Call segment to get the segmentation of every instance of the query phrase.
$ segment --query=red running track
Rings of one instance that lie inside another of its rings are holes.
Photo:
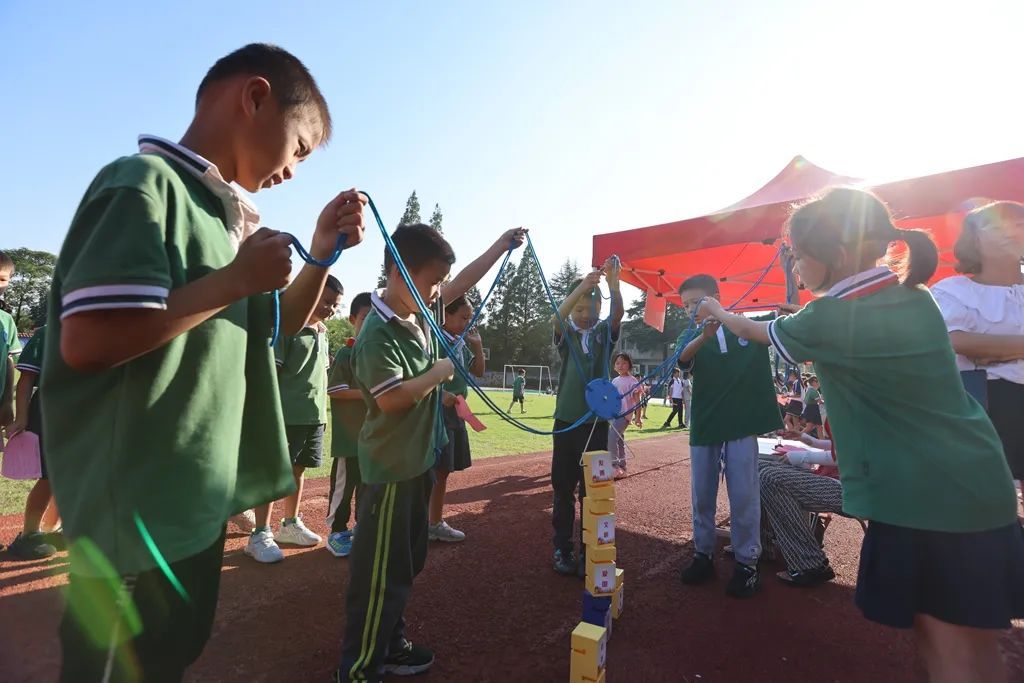
[[[635,442],[631,476],[617,483],[617,548],[627,587],[625,613],[615,625],[608,652],[609,682],[826,681],[889,683],[925,680],[908,634],[865,622],[851,602],[862,530],[855,522],[838,518],[829,528],[825,546],[838,575],[835,583],[807,591],[781,585],[771,576],[781,568],[766,562],[762,594],[745,602],[725,597],[723,590],[732,565],[718,553],[718,579],[707,587],[683,588],[677,573],[692,553],[688,451],[683,435]],[[407,613],[410,638],[436,649],[437,662],[421,681],[567,681],[569,663],[569,633],[579,620],[581,581],[552,573],[548,454],[486,459],[451,477],[447,520],[469,536],[461,545],[432,545],[426,568],[417,581]],[[347,581],[346,560],[332,557],[323,549],[287,549],[284,563],[262,567],[241,553],[245,536],[232,526],[229,531],[219,609],[212,639],[189,675],[190,681],[326,681],[335,666],[343,627],[343,589]],[[0,679],[11,681],[54,681],[60,658],[56,632],[67,563],[63,554],[49,561],[16,563],[0,552]],[[310,527],[324,535],[327,481],[308,483],[303,516]],[[1024,638],[1019,626],[1003,638],[1013,680],[1024,681]],[[0,518],[0,541],[9,542],[19,528],[20,517]],[[728,515],[724,488],[718,504],[721,519]]]

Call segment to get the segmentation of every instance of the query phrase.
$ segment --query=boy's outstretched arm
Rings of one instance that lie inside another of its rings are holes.
[[[555,335],[561,335],[562,329],[560,322],[567,320],[573,309],[580,298],[586,293],[599,285],[601,277],[603,273],[599,270],[595,270],[585,275],[579,285],[561,303],[558,308],[558,315],[553,315],[551,319]]]
[[[619,331],[624,312],[623,298],[621,294],[619,277],[621,268],[616,259],[609,258],[605,263],[603,268],[609,288],[611,298],[611,302],[609,320],[613,334],[617,335]]]
[[[441,358],[435,362],[432,368],[426,372],[414,378],[402,382],[375,398],[376,403],[383,413],[390,414],[407,411],[428,395],[440,384],[452,379],[454,372],[454,366],[451,360],[447,358]]]
[[[229,264],[181,287],[171,290],[167,296],[165,309],[135,308],[85,311],[68,315],[62,319],[60,346],[62,358],[72,368],[81,372],[93,372],[115,367],[160,347],[215,315],[235,301],[251,295],[280,288],[287,284],[290,267],[290,236],[262,227],[242,244],[234,260]]]
[[[701,303],[702,311],[719,322],[732,332],[739,337],[765,345],[770,345],[768,333],[769,322],[757,321],[747,317],[726,311],[717,300],[709,297]]]
[[[489,248],[480,256],[464,268],[451,281],[441,286],[441,296],[443,301],[449,302],[463,295],[479,282],[482,277],[491,269],[510,247],[518,248],[525,243],[527,230],[522,228],[515,228],[507,231]]]
[[[688,343],[678,358],[677,363],[680,367],[688,365],[693,358],[706,341],[717,334],[720,325],[715,321],[707,320],[700,334]]]
[[[465,335],[465,339],[473,354],[473,359],[468,371],[475,377],[483,377],[486,370],[486,361],[484,354],[482,343],[482,339],[478,331],[475,329]]]
[[[363,238],[363,207],[366,202],[366,196],[353,189],[341,193],[328,203],[319,216],[309,254],[321,261],[333,254],[339,234],[347,235],[346,249],[359,245]],[[328,268],[308,264],[304,264],[296,278],[281,294],[281,334],[291,336],[297,334],[307,322],[321,296],[328,272]]]

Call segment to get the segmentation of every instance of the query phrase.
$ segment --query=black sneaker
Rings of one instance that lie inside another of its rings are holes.
[[[565,575],[575,575],[577,572],[577,565],[576,560],[572,551],[564,552],[560,550],[556,550],[554,554],[554,559],[553,568],[557,573]]]
[[[752,597],[760,589],[760,581],[758,568],[736,562],[734,572],[726,587],[726,594],[735,597],[741,598]]]
[[[407,639],[403,648],[397,652],[389,653],[383,664],[383,673],[399,676],[409,676],[423,673],[431,667],[434,661],[434,655],[432,651],[424,647],[415,645]]]
[[[701,584],[714,577],[715,573],[713,562],[709,556],[698,552],[694,556],[692,563],[681,572],[681,580],[684,584],[691,585]]]
[[[7,550],[11,554],[23,560],[33,560],[44,559],[52,556],[57,552],[56,548],[45,541],[45,535],[40,532],[34,532],[30,533],[20,533],[10,545]]]
[[[827,562],[822,566],[806,570],[787,571],[779,572],[776,576],[784,583],[793,587],[813,587],[830,581],[836,577],[834,571]]]
[[[59,552],[67,550],[67,542],[61,529],[56,531],[43,533],[45,543],[51,545]]]

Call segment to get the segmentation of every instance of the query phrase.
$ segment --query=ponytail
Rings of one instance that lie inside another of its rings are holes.
[[[932,238],[925,232],[918,230],[895,229],[894,241],[903,241],[907,246],[907,253],[903,265],[903,285],[913,287],[926,283],[934,274],[938,265],[938,250]]]

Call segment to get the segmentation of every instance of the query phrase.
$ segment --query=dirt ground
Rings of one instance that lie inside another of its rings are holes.
[[[749,600],[728,599],[723,592],[732,563],[718,552],[716,582],[691,589],[680,584],[678,571],[692,554],[688,450],[682,434],[636,443],[629,477],[617,483],[617,538],[619,565],[625,569],[626,606],[609,642],[607,681],[899,682],[925,679],[908,634],[865,622],[852,603],[862,529],[855,522],[839,518],[829,527],[825,547],[839,577],[831,584],[807,591],[788,588],[772,577],[781,567],[765,563],[762,594]],[[569,634],[580,618],[582,581],[552,573],[548,454],[482,459],[468,471],[451,476],[446,519],[469,536],[463,545],[432,545],[425,571],[419,576],[407,612],[410,638],[436,650],[436,665],[421,681],[567,681],[569,669]],[[261,566],[242,554],[245,535],[230,525],[217,620],[212,639],[188,676],[189,681],[327,681],[337,663],[344,624],[343,593],[347,580],[347,560],[335,558],[323,549],[285,549],[287,559],[278,565]],[[0,680],[11,681],[54,681],[59,664],[58,624],[67,569],[65,555],[38,562],[14,562],[0,552]],[[308,485],[303,517],[311,528],[325,535],[327,481],[318,479]],[[1024,634],[1019,625],[1003,638],[1012,680],[1024,681]],[[9,542],[20,526],[20,517],[0,517],[0,541]],[[719,501],[719,517],[728,515],[723,486]]]

